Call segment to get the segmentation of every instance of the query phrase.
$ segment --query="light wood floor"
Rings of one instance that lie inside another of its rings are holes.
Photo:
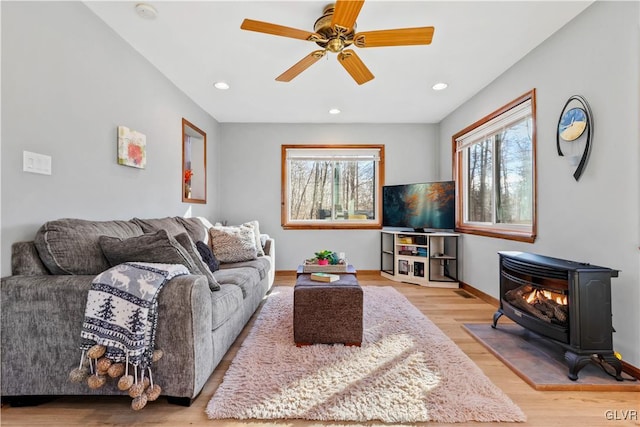
[[[528,422],[517,425],[554,427],[589,426],[640,426],[640,393],[626,392],[559,392],[534,390],[479,344],[461,328],[463,323],[475,323],[490,322],[496,308],[476,298],[465,299],[450,289],[425,288],[413,285],[392,282],[372,273],[359,273],[358,278],[362,285],[391,285],[402,293],[453,340],[485,373],[500,388],[524,411],[528,418]],[[130,401],[129,397],[64,397],[36,407],[15,408],[4,405],[0,413],[2,426],[72,426],[111,425],[134,426],[252,426],[308,426],[322,424],[300,421],[260,422],[216,421],[208,420],[204,411],[208,401],[220,383],[230,363],[254,322],[255,315],[213,374],[192,406],[188,408],[168,404],[164,398],[150,404],[140,412],[134,412],[129,407]],[[293,273],[279,273],[276,278],[276,285],[292,286],[296,280]],[[506,425],[495,423],[471,423],[468,425]],[[629,415],[629,411],[635,411],[635,417]],[[427,423],[428,427],[442,424]]]

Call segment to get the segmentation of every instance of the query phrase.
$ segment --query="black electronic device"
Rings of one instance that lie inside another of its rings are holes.
[[[383,227],[391,227],[408,228],[420,232],[425,232],[437,230],[453,230],[455,226],[455,181],[440,181],[438,182],[431,182],[397,185],[383,186]]]

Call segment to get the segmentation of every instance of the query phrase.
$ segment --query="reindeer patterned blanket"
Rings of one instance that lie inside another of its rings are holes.
[[[150,365],[154,346],[157,317],[157,298],[160,291],[171,278],[180,275],[189,274],[187,268],[179,264],[165,264],[134,262],[127,262],[111,268],[95,277],[88,295],[85,311],[85,316],[81,332],[81,350],[87,350],[95,344],[106,346],[106,357],[115,362],[123,362],[128,359],[129,363],[144,369]]]

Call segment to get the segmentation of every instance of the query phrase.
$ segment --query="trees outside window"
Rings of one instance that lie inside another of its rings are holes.
[[[328,146],[308,145],[282,145],[282,196],[282,223],[284,228],[379,228],[381,223],[380,198],[384,165],[384,146],[356,145],[332,145]]]
[[[457,191],[456,230],[462,232],[533,242],[536,236],[536,186],[535,155],[536,149],[535,110],[535,90],[532,90],[453,136],[454,156],[454,167]]]

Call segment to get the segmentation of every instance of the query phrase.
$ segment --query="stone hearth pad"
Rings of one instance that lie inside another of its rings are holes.
[[[571,381],[568,377],[568,368],[564,358],[564,350],[561,346],[534,333],[516,324],[498,324],[495,330],[488,324],[464,324],[462,328],[517,374],[521,378],[536,390],[577,391],[640,391],[640,381],[617,381],[605,373],[602,368],[594,363],[589,364],[580,370],[577,381]],[[630,378],[627,374],[622,373],[625,378]]]

